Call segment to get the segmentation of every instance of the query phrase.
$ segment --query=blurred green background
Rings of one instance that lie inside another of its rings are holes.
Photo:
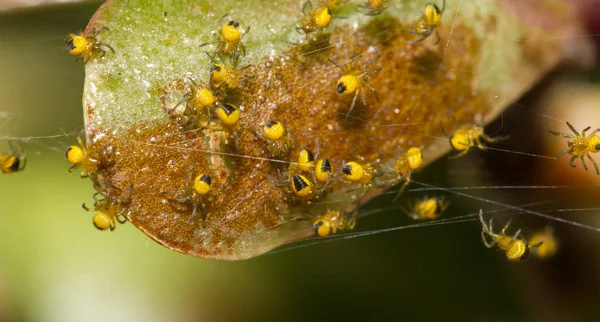
[[[91,215],[81,210],[81,202],[93,203],[90,182],[70,173],[62,152],[82,130],[81,96],[84,76],[83,65],[64,53],[63,40],[68,33],[82,31],[99,4],[90,3],[0,14],[0,137],[57,136],[52,138],[28,140],[24,145],[29,157],[28,168],[22,173],[0,176],[0,321],[268,321],[346,320],[465,321],[597,321],[600,311],[600,294],[598,234],[567,225],[556,226],[562,245],[559,255],[546,262],[533,259],[518,264],[508,263],[502,253],[484,248],[480,240],[480,226],[476,221],[404,230],[284,251],[241,262],[203,260],[171,252],[154,243],[128,223],[111,232],[96,232],[91,223]],[[549,161],[490,151],[455,160],[441,160],[416,177],[416,181],[443,186],[465,186],[511,184],[553,184],[540,181],[539,172]],[[516,205],[557,200],[534,210],[554,210],[585,205],[593,206],[597,191],[588,189],[562,191],[542,190],[525,191],[510,189],[503,191],[474,190],[468,193]],[[532,140],[506,143],[502,148],[536,152],[545,134],[532,135],[530,123],[542,118],[533,108],[546,86],[542,85],[519,104],[507,111],[502,122],[490,126],[514,137],[526,136]],[[360,219],[358,231],[412,224],[400,209],[409,201],[424,194],[409,191],[394,210]],[[475,212],[481,207],[494,208],[471,199],[450,198],[452,206],[443,216],[457,216]],[[547,223],[534,218],[516,216],[515,225],[530,231]],[[392,195],[379,197],[370,204],[370,209],[392,206]],[[7,151],[7,140],[0,140],[0,150]],[[594,213],[587,212],[583,218],[589,220]]]

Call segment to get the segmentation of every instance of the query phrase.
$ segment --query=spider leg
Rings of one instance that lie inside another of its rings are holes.
[[[364,106],[367,106],[366,94],[365,93],[364,87],[361,87],[360,89],[362,102]]]
[[[225,15],[220,18],[219,23],[219,27],[223,27],[223,22],[224,20],[228,15],[230,13],[226,13]]]
[[[490,221],[488,225],[487,226],[483,218],[483,213],[482,209],[480,209],[479,213],[479,217],[478,215],[483,230],[482,233],[485,232],[489,235],[491,236],[495,235],[491,232],[492,220],[491,218]]]
[[[567,126],[571,129],[572,132],[576,134],[577,137],[578,135],[578,137],[582,135],[568,122],[566,122]]]
[[[483,151],[485,151],[487,148],[482,142],[480,138],[475,138],[473,141],[475,142],[475,146],[479,149]]]
[[[305,16],[310,17],[309,12],[312,11],[312,4],[309,0],[304,3],[302,8],[302,12]]]
[[[113,47],[106,43],[101,42],[97,42],[98,47],[99,46],[102,46],[108,48],[114,55],[115,51],[113,48]],[[103,55],[104,57],[104,54]]]
[[[422,33],[417,32],[414,28],[408,28],[410,29],[405,29],[404,31],[409,33],[409,34],[421,36],[421,38],[416,40],[405,40],[406,43],[413,44],[419,43],[426,39],[430,36],[431,32],[431,30],[430,30],[426,32],[420,32]]]
[[[574,154],[570,160],[570,165],[573,169],[574,168],[576,167],[575,162],[579,157],[580,156],[575,155]],[[585,166],[584,167],[585,169]]]
[[[207,42],[206,42],[199,45],[199,47],[203,47],[207,45],[214,44],[219,42],[219,40],[212,40]],[[215,57],[215,53],[214,52],[212,57]],[[218,47],[217,50],[218,52]]]
[[[450,156],[449,159],[455,159],[460,157],[466,154],[470,149],[470,147],[468,147],[468,148],[457,154],[453,156]]]
[[[98,198],[99,192],[98,194],[97,192],[93,194],[93,198],[95,201],[95,202],[99,204],[100,202],[100,200]]]
[[[593,136],[597,133],[600,132],[600,128],[596,129],[591,133],[588,135],[588,139],[589,138]]]
[[[509,227],[511,223],[512,219],[510,221],[509,219],[501,231],[501,233],[499,234],[505,235],[506,233],[506,231]]]
[[[93,37],[97,36],[100,32],[104,31],[108,31],[111,30],[107,27],[104,26],[100,28],[99,29],[93,28],[92,29],[87,36],[88,37]]]
[[[132,192],[133,184],[131,184],[120,199],[118,201],[119,204],[128,202],[130,200]]]
[[[489,241],[487,236],[488,236],[487,232],[484,228],[481,232],[481,237],[485,247],[490,248],[494,247],[496,244],[496,239],[492,238],[492,241]]]
[[[600,170],[596,162],[591,156],[589,153],[586,153],[587,158],[591,161],[594,166],[595,170],[598,176],[599,174],[600,176]],[[583,158],[582,159],[583,161]]]
[[[580,158],[580,159],[582,163],[584,168],[586,171],[588,170],[587,165],[585,161],[585,159],[582,155]]]
[[[87,169],[83,169],[81,174],[80,175],[81,178],[87,178],[89,175],[89,173]]]
[[[120,211],[115,215],[115,218],[120,224],[124,224],[126,221],[127,223],[127,218],[124,216],[127,211],[128,213],[128,207],[122,207]]]
[[[346,114],[345,121],[347,121],[351,112],[353,109],[356,103],[357,98],[359,94],[357,90],[356,93],[355,93],[350,106]]]
[[[582,130],[581,136],[583,137],[586,137],[586,132],[592,127],[590,126],[587,127]]]
[[[381,101],[379,99],[379,98],[378,94],[375,88],[365,79],[364,82],[371,90],[374,95],[377,102]],[[377,69],[376,72],[380,71],[382,69]]]
[[[513,237],[513,241],[514,240],[516,241],[520,236],[522,231],[520,230],[522,229],[520,229],[516,231]]]
[[[543,241],[541,241],[537,243],[532,245],[529,245],[530,248],[536,248],[542,245],[543,243]]]
[[[565,149],[556,156],[555,155],[555,159],[558,159],[568,152],[572,150],[569,149]]]
[[[553,135],[563,137],[568,139],[572,139],[576,138],[576,137],[570,134],[569,134],[558,132],[553,131],[549,130],[548,132]]]
[[[399,188],[397,193],[395,197],[392,202],[394,202],[398,200],[398,199],[404,191],[409,184],[411,180],[410,176],[408,176],[403,180],[405,181],[400,188]]]

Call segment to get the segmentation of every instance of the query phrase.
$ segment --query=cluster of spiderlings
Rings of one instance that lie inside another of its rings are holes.
[[[200,46],[214,45],[215,49],[212,54],[207,53],[212,62],[209,81],[200,86],[190,79],[190,89],[168,113],[174,112],[178,106],[186,103],[182,115],[187,118],[187,125],[191,124],[201,129],[215,130],[224,134],[224,143],[235,142],[235,152],[240,152],[239,138],[246,130],[263,143],[265,154],[269,159],[287,161],[291,164],[287,169],[277,168],[279,178],[273,180],[277,186],[282,188],[294,198],[310,202],[314,199],[323,197],[333,182],[357,183],[359,187],[380,186],[384,183],[374,181],[375,177],[383,176],[384,172],[379,165],[379,160],[368,161],[361,157],[354,161],[342,162],[337,174],[328,158],[316,159],[312,152],[306,148],[298,149],[299,145],[294,134],[283,121],[271,120],[261,124],[239,123],[242,116],[239,107],[232,103],[230,96],[237,95],[236,90],[242,80],[241,71],[238,67],[239,59],[247,53],[242,41],[250,28],[243,30],[238,22],[233,20],[226,20],[227,14],[219,20],[219,29],[215,40],[204,43]],[[336,93],[343,97],[351,97],[350,105],[346,114],[347,120],[355,106],[359,95],[364,106],[368,108],[366,94],[368,88],[379,102],[377,91],[369,82],[370,78],[379,72],[382,68],[368,69],[380,57],[358,64],[359,55],[355,55],[343,64],[339,65],[330,59],[343,73],[337,82]],[[332,19],[332,11],[341,1],[321,1],[315,9],[311,2],[307,0],[302,7],[303,18],[297,31],[306,35],[307,41],[315,38],[308,38],[314,32],[318,37],[329,25]],[[394,170],[395,178],[385,184],[397,183],[404,179],[405,183],[399,194],[410,181],[410,172],[420,167],[422,162],[421,150],[417,149],[417,156],[412,149],[399,159]],[[173,200],[193,206],[192,217],[195,217],[197,207],[208,200],[193,187],[187,189],[164,192]],[[387,6],[387,1],[370,1],[359,8],[369,9],[363,13],[369,15],[380,14]],[[210,127],[214,108],[220,123]],[[289,160],[291,152],[295,148],[298,152],[298,160]],[[437,19],[434,27],[430,33],[439,25],[440,10],[437,15],[431,19]],[[430,5],[424,10],[428,12]]]
[[[393,167],[380,161],[381,156],[369,148],[368,157],[361,156],[355,148],[356,155],[350,159],[347,152],[328,151],[336,141],[329,136],[318,137],[326,142],[320,157],[318,139],[314,152],[305,143],[306,133],[314,132],[312,123],[299,125],[291,121],[288,114],[274,115],[270,112],[254,117],[256,110],[265,109],[254,97],[259,95],[247,79],[262,76],[255,73],[263,67],[272,69],[275,82],[288,76],[277,73],[274,60],[259,66],[239,67],[247,51],[242,41],[250,28],[245,29],[225,15],[220,19],[216,39],[200,46],[215,46],[208,54],[211,64],[203,68],[210,76],[171,80],[169,88],[178,94],[168,105],[161,101],[164,110],[170,118],[184,121],[170,122],[166,127],[173,140],[152,145],[163,147],[177,145],[193,147],[178,155],[179,159],[168,158],[175,170],[161,178],[175,178],[168,183],[175,186],[157,190],[155,194],[162,204],[167,204],[175,210],[176,216],[164,221],[173,226],[182,217],[188,218],[189,225],[177,226],[198,236],[198,221],[213,228],[226,220],[206,221],[208,216],[219,215],[223,204],[231,202],[232,194],[239,186],[221,191],[229,180],[245,179],[249,162],[244,160],[258,160],[256,168],[262,167],[281,192],[265,188],[266,194],[278,193],[270,200],[277,201],[282,193],[287,204],[281,205],[283,221],[289,219],[288,215],[302,213],[297,220],[311,223],[317,235],[322,236],[354,228],[358,211],[347,214],[339,205],[325,211],[306,212],[304,206],[317,204],[319,200],[339,196],[335,190],[364,192],[356,198],[352,196],[359,206],[371,187],[387,187],[394,184],[404,183],[398,191],[399,196],[410,182],[413,173],[422,167],[424,146],[412,147],[424,143],[408,142],[410,148],[396,159]],[[328,130],[338,128],[341,135],[356,124],[362,113],[368,115],[382,107],[386,99],[379,103],[379,95],[370,82],[385,83],[377,77],[389,72],[384,48],[376,54],[369,50],[348,57],[348,49],[356,50],[379,45],[356,42],[347,48],[344,62],[337,56],[343,47],[336,45],[332,55],[327,51],[311,56],[291,49],[289,58],[303,60],[305,71],[312,62],[324,68],[331,62],[341,71],[341,75],[332,76],[327,86],[332,96],[349,102],[344,119],[334,117],[337,111],[328,110],[330,118],[339,121]],[[87,149],[82,142],[66,156],[73,165],[72,169],[83,167],[83,174],[91,177],[98,192],[94,209],[101,212],[93,219],[97,228],[112,229],[127,216],[134,186],[121,190],[102,178],[98,173],[112,170],[107,162],[114,151],[99,149]],[[321,1],[315,8],[309,1],[303,4],[302,11],[303,17],[297,30],[305,35],[308,42],[320,37],[334,39],[324,32],[332,20],[332,12],[342,1]],[[466,153],[470,147],[485,148],[481,141],[494,142],[500,139],[486,136],[481,127],[471,126],[459,129],[450,138],[450,143],[458,152]],[[412,28],[402,29],[422,37],[420,41],[436,33],[446,2],[440,10],[434,3],[427,4],[421,18]],[[421,199],[408,211],[411,217],[418,220],[438,218],[448,205],[444,198]],[[389,1],[368,1],[357,9],[367,15],[381,14],[387,7]],[[194,147],[210,147],[210,161],[206,161]],[[225,161],[216,161],[223,155],[238,157],[228,165]],[[251,176],[252,188],[261,186],[260,176]],[[501,234],[494,234],[490,227],[485,236],[498,239]],[[248,203],[256,209],[263,205],[253,200]],[[222,151],[222,143],[235,151]],[[189,172],[180,169],[191,162]],[[329,74],[319,75],[323,84]],[[152,208],[148,213],[153,216],[158,208]],[[135,200],[136,207],[146,201]],[[253,108],[247,114],[245,104]],[[94,48],[99,55],[102,46]],[[203,142],[188,145],[190,141]],[[323,120],[322,114],[316,121]],[[262,101],[276,101],[268,98]],[[222,162],[218,166],[212,162]]]
[[[68,162],[73,165],[69,169],[70,173],[82,167],[81,178],[90,178],[97,193],[93,195],[95,202],[93,208],[89,208],[83,204],[83,208],[88,211],[99,211],[92,220],[95,227],[101,230],[115,230],[117,222],[122,223],[126,221],[125,215],[129,212],[129,205],[133,188],[132,185],[123,191],[104,178],[100,171],[109,170],[114,164],[114,158],[115,152],[112,146],[106,146],[99,148],[90,148],[78,137],[78,145],[74,145],[67,148],[65,152],[65,156]],[[102,195],[102,199],[98,199],[98,195]]]

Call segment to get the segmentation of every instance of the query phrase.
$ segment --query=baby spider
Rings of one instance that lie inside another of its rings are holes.
[[[307,172],[313,169],[315,165],[315,155],[307,148],[305,147],[299,150],[298,156],[297,165],[300,171],[305,172]],[[318,153],[318,145],[317,147],[317,155]]]
[[[445,209],[449,206],[449,202],[448,202],[442,197],[438,198],[434,197],[433,198],[425,197],[422,199],[418,200],[411,206],[411,210],[407,211],[406,212],[408,216],[415,220],[420,220],[435,219],[439,217]]]
[[[200,47],[202,47],[211,44],[216,44],[216,48],[212,56],[223,54],[230,56],[233,64],[237,66],[237,59],[239,58],[240,54],[245,55],[245,48],[241,41],[250,30],[250,26],[245,30],[242,29],[237,21],[231,20],[226,23],[224,21],[228,14],[225,14],[219,21],[220,31],[219,29],[218,39],[201,44]]]
[[[241,128],[240,120],[241,116],[240,109],[235,105],[226,103],[222,104],[218,103],[216,111],[217,116],[221,122],[221,126],[217,128],[217,130],[223,131],[223,140],[225,144],[229,144],[229,139],[232,138],[234,142],[236,151],[239,151],[239,144],[240,126]],[[248,114],[251,115],[256,109],[252,113]],[[247,117],[249,115],[244,115]]]
[[[130,186],[123,194],[120,199],[115,199],[112,194],[116,191],[120,192],[119,188],[113,187],[106,188],[106,195],[104,199],[99,199],[98,197],[99,193],[95,193],[93,197],[95,201],[93,208],[88,208],[84,203],[81,207],[87,211],[99,211],[93,218],[93,223],[96,228],[100,230],[106,230],[110,228],[111,231],[115,229],[117,223],[124,224],[127,220],[125,216],[129,211],[129,205],[131,201],[132,186]]]
[[[443,0],[442,8],[441,11],[436,4],[432,2],[427,3],[423,13],[414,27],[407,29],[406,32],[415,35],[422,37],[412,41],[406,40],[406,42],[411,44],[418,43],[426,39],[434,32],[436,36],[436,45],[440,42],[440,38],[438,30],[438,26],[440,25],[442,15],[445,9],[445,0]]]
[[[25,170],[27,158],[22,152],[20,143],[15,144],[13,140],[9,140],[9,145],[11,150],[11,154],[0,152],[0,170],[5,174],[9,174]]]
[[[358,183],[360,187],[364,187],[373,186],[373,179],[384,174],[382,173],[374,167],[379,164],[379,159],[368,162],[366,160],[348,140],[347,142],[352,148],[358,160],[346,162],[342,160],[341,175],[341,180],[347,184]],[[349,191],[356,190],[354,189]]]
[[[107,146],[101,149],[97,150],[88,149],[81,139],[79,136],[77,139],[79,146],[74,145],[69,147],[65,152],[65,156],[68,162],[73,165],[69,168],[69,172],[74,172],[79,166],[83,168],[81,175],[82,178],[88,177],[90,172],[95,172],[102,168],[109,166],[111,162],[110,158],[113,154],[112,146]]]
[[[318,236],[323,237],[330,235],[331,233],[335,234],[339,230],[349,230],[354,229],[356,222],[356,212],[348,219],[342,214],[338,211],[330,211],[315,220],[313,224],[313,227]]]
[[[343,71],[344,75],[340,77],[337,83],[336,90],[339,95],[346,97],[352,95],[352,98],[350,106],[346,114],[346,122],[356,103],[358,97],[360,94],[363,105],[367,106],[366,93],[365,87],[368,87],[374,95],[376,100],[379,101],[379,98],[375,89],[369,82],[369,78],[380,71],[381,71],[381,67],[368,72],[367,67],[375,62],[380,57],[377,57],[372,60],[368,61],[362,66],[357,66],[357,61],[360,56],[356,55],[348,61],[345,65],[341,66],[332,60],[330,60],[335,66]]]
[[[242,70],[250,66],[250,65],[245,66],[239,69],[234,68],[227,65],[221,60],[221,62],[217,62],[217,61],[214,57],[207,53],[208,56],[210,57],[213,64],[210,69],[210,83],[213,88],[217,90],[228,90],[235,89],[238,87],[241,80],[240,70]]]
[[[315,182],[318,188],[316,194],[318,196],[322,196],[332,182],[332,176],[333,168],[328,160],[324,158],[322,158],[316,161],[316,157],[318,156],[319,150],[318,139],[316,145],[316,153],[313,155],[312,151],[305,147],[298,152],[297,163],[291,164],[288,173],[295,174],[310,173],[314,182]]]
[[[209,203],[213,200],[212,193],[214,195],[212,179],[210,175],[205,173],[200,174],[192,180],[193,164],[189,172],[185,179],[185,183],[189,186],[187,188],[180,190],[165,191],[161,194],[167,196],[167,199],[183,204],[192,205],[192,214],[190,218],[190,221],[196,218],[197,211],[199,206],[206,208],[208,203]],[[225,185],[221,185],[222,188]],[[206,219],[205,215],[204,219]]]
[[[449,141],[451,146],[456,150],[461,152],[450,158],[457,158],[462,156],[466,154],[472,147],[476,147],[481,150],[485,150],[486,146],[480,141],[482,140],[489,143],[493,143],[508,139],[508,136],[501,137],[497,137],[493,138],[485,134],[483,127],[475,125],[467,125],[457,130],[456,132],[449,136]]]
[[[505,253],[509,261],[519,261],[527,258],[531,249],[542,245],[542,241],[533,244],[529,244],[526,239],[522,237],[520,239],[521,230],[519,229],[512,237],[505,234],[510,224],[509,220],[499,234],[493,232],[492,220],[491,218],[487,226],[483,218],[483,211],[480,209],[479,217],[482,227],[481,236],[484,244],[488,249],[496,246]],[[491,240],[487,239],[491,237]]]
[[[173,113],[181,104],[186,103],[185,109],[183,115],[187,117],[191,117],[189,123],[197,124],[199,126],[203,115],[206,114],[207,122],[210,122],[210,108],[216,103],[216,99],[212,91],[204,86],[199,86],[192,78],[186,78],[190,83],[189,92],[185,93],[181,99],[169,112],[169,114]]]
[[[558,249],[558,240],[554,234],[554,230],[552,226],[546,226],[544,229],[533,234],[530,238],[530,243],[534,244],[541,243],[540,246],[532,250],[532,253],[537,257],[541,259],[547,259],[553,256],[557,253]]]
[[[310,1],[306,1],[302,8],[302,13],[304,17],[301,23],[301,25],[295,28],[297,32],[306,36],[306,40],[308,41],[309,34],[315,32],[319,35],[326,28],[328,27],[331,21],[332,17],[332,13],[327,1],[319,3],[317,8],[313,10],[312,4]]]
[[[388,6],[388,0],[366,0],[368,1],[363,4],[358,6],[357,11],[363,13],[368,16],[375,16],[381,14]]]
[[[596,153],[600,151],[600,138],[596,134],[600,132],[600,128],[595,130],[586,137],[586,133],[591,127],[589,126],[582,130],[581,135],[570,123],[566,122],[567,125],[575,135],[557,132],[553,131],[549,131],[551,134],[569,139],[570,139],[567,144],[568,148],[559,153],[555,158],[557,159],[567,153],[571,155],[570,166],[574,168],[576,159],[580,159],[585,170],[587,171],[587,165],[584,157],[587,157],[593,164],[597,174],[600,175],[599,167],[595,161],[591,156],[590,153]]]
[[[314,175],[317,183],[321,184],[322,186],[319,190],[325,190],[333,181],[333,173],[334,169],[329,160],[325,158],[320,158],[316,163],[314,170]]]
[[[422,166],[423,162],[422,148],[412,147],[407,150],[408,151],[396,160],[393,170],[396,177],[390,181],[380,183],[381,187],[392,183],[396,183],[403,180],[404,182],[398,190],[397,194],[393,201],[395,202],[410,183],[411,179],[412,172],[418,169]]]
[[[271,158],[287,159],[290,153],[292,146],[297,146],[293,134],[284,123],[272,120],[264,123],[261,130],[256,127],[252,132],[257,138],[267,143],[266,148]]]
[[[114,55],[114,49],[108,44],[98,41],[97,36],[100,32],[110,30],[106,27],[102,27],[98,29],[94,28],[93,27],[87,35],[80,33],[79,35],[71,34],[65,39],[66,44],[65,48],[71,56],[77,56],[78,59],[81,58],[85,64],[90,59],[100,54],[100,58],[105,56],[107,47]]]
[[[316,158],[319,153],[319,142],[317,138],[315,145],[315,153],[306,147],[302,147],[297,153],[297,157],[296,162],[291,162],[288,171],[293,174],[313,171],[315,167]]]
[[[293,174],[288,172],[287,174],[283,174],[278,170],[279,175],[279,179],[268,176],[270,180],[274,182],[274,187],[276,187],[284,189],[286,193],[290,193],[294,195],[294,197],[298,197],[305,200],[312,200],[316,196],[316,192],[315,187],[313,182],[304,175],[300,174]]]

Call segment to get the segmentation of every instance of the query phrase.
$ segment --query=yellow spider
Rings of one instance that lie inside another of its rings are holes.
[[[521,232],[520,228],[512,237],[505,234],[510,224],[509,220],[500,233],[493,233],[492,220],[491,218],[487,226],[483,218],[483,211],[480,209],[479,217],[482,227],[481,237],[484,244],[488,249],[496,246],[505,253],[509,261],[519,261],[527,258],[532,248],[537,248],[544,242],[540,241],[534,244],[529,244],[525,238],[520,237]]]
[[[415,26],[406,30],[410,34],[420,36],[421,38],[412,41],[406,40],[406,42],[411,44],[418,43],[428,38],[434,31],[437,39],[435,43],[436,44],[440,43],[440,38],[438,28],[441,22],[441,18],[443,13],[445,9],[445,0],[443,0],[442,8],[441,11],[436,4],[432,2],[426,3],[424,11],[422,15],[419,19]]]
[[[336,67],[342,70],[344,74],[339,79],[336,87],[336,91],[339,95],[347,97],[352,96],[351,104],[346,114],[345,120],[347,120],[355,105],[358,97],[360,95],[364,106],[367,106],[366,89],[368,87],[374,95],[376,100],[380,101],[376,90],[369,82],[370,77],[381,71],[381,67],[370,71],[366,68],[374,63],[379,57],[372,60],[368,61],[362,66],[358,66],[357,61],[360,56],[356,55],[348,61],[345,65],[341,66],[332,60],[330,60]]]
[[[381,14],[388,6],[388,0],[366,0],[368,1],[363,4],[358,6],[357,10],[363,13],[368,16],[375,16]]]
[[[432,198],[426,197],[415,202],[412,206],[410,211],[406,211],[409,216],[410,217],[415,220],[420,220],[435,219],[439,217],[445,209],[449,206],[449,202],[448,202],[442,197],[439,198],[435,197]]]
[[[582,130],[581,135],[570,123],[566,122],[567,125],[575,135],[562,133],[553,131],[549,131],[551,134],[569,139],[567,144],[568,148],[559,153],[556,157],[556,160],[567,153],[571,155],[570,166],[574,168],[576,159],[580,159],[585,170],[587,171],[587,165],[584,157],[587,157],[593,164],[597,174],[600,175],[599,167],[595,161],[591,156],[590,153],[596,153],[600,151],[600,139],[596,134],[600,132],[600,128],[593,131],[593,132],[586,136],[586,132],[592,127],[589,126]]]
[[[302,13],[304,17],[302,21],[300,26],[296,27],[296,32],[305,34],[308,41],[309,34],[315,32],[319,35],[326,28],[328,27],[332,19],[332,13],[327,1],[319,3],[318,7],[313,10],[312,4],[310,1],[306,1],[302,8]]]
[[[80,33],[79,35],[71,34],[65,39],[66,44],[65,48],[71,56],[75,56],[83,60],[84,64],[88,62],[88,60],[99,55],[102,57],[106,54],[106,47],[114,54],[114,49],[108,44],[101,42],[97,39],[98,34],[106,30],[106,31],[110,30],[106,27],[102,27],[98,29],[94,28],[93,27],[87,35]]]
[[[456,150],[461,152],[451,158],[457,158],[462,156],[466,154],[472,147],[476,147],[481,150],[485,150],[486,146],[481,142],[482,140],[489,143],[493,143],[508,139],[508,136],[492,138],[484,133],[483,127],[475,125],[468,125],[462,127],[459,129],[449,137],[449,141],[451,146]]]
[[[98,150],[92,150],[87,148],[80,137],[77,138],[78,145],[71,146],[66,150],[65,155],[68,162],[73,165],[69,168],[69,172],[73,172],[80,167],[83,169],[80,176],[83,178],[88,177],[90,173],[94,173],[100,169],[109,166],[111,162],[110,157],[114,153],[111,145]]]
[[[313,227],[318,236],[323,237],[330,235],[331,233],[335,234],[339,230],[349,230],[354,229],[356,222],[356,212],[348,218],[338,211],[330,211],[315,220],[313,224]]]
[[[10,139],[9,144],[11,150],[11,154],[5,153],[0,153],[0,170],[5,174],[9,174],[25,170],[27,158],[21,151],[20,142],[17,147],[14,142]]]
[[[84,203],[81,207],[87,211],[99,211],[93,218],[93,223],[96,228],[100,230],[105,230],[110,229],[111,231],[115,229],[117,223],[124,224],[127,220],[125,216],[129,211],[129,207],[131,200],[132,186],[130,186],[123,194],[120,199],[115,199],[112,194],[116,191],[120,192],[119,188],[113,187],[106,188],[106,195],[104,199],[99,199],[98,197],[99,193],[95,193],[93,197],[95,201],[93,208],[88,208]]]
[[[284,123],[272,120],[263,124],[262,128],[260,129],[255,126],[253,131],[251,131],[256,137],[267,144],[266,148],[271,158],[283,159],[287,160],[291,150],[292,146],[297,146],[295,138],[293,134]]]
[[[287,193],[292,193],[294,197],[298,197],[309,201],[313,199],[317,194],[314,183],[303,174],[293,174],[289,173],[285,174],[285,175],[278,171],[279,173],[279,179],[273,178],[269,176],[269,178],[275,183],[274,187],[282,188]]]
[[[210,121],[211,109],[216,103],[216,98],[212,91],[205,86],[199,85],[191,78],[187,78],[190,84],[188,92],[184,94],[180,101],[171,109],[168,111],[168,115],[172,115],[178,107],[184,103],[186,103],[183,115],[188,118],[186,123],[196,125],[200,127],[206,127]],[[207,124],[203,126],[199,125],[201,120],[206,120]]]
[[[192,167],[185,179],[185,183],[189,186],[187,188],[179,190],[166,191],[161,194],[165,195],[170,200],[183,204],[192,205],[192,214],[189,221],[196,219],[197,211],[199,206],[206,208],[208,203],[213,200],[211,193],[213,190],[213,184],[211,176],[209,174],[203,173],[198,175],[192,180],[193,167]]]
[[[219,21],[220,31],[219,29],[218,39],[201,44],[200,47],[202,47],[211,44],[216,44],[215,50],[212,56],[214,57],[221,54],[231,56],[233,65],[237,65],[237,61],[240,55],[240,53],[245,56],[245,48],[241,41],[247,34],[250,30],[250,26],[245,30],[242,29],[237,21],[231,20],[226,23],[223,22],[228,15],[226,13]]]

